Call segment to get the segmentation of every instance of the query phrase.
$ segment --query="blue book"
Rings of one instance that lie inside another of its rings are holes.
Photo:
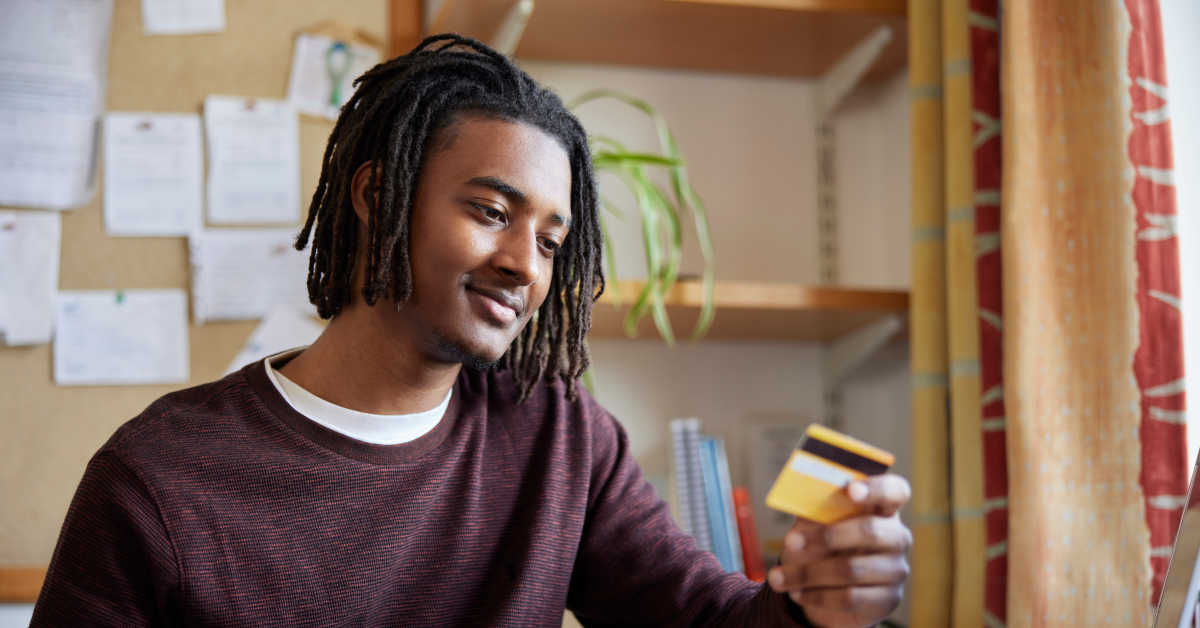
[[[733,501],[733,490],[728,465],[728,461],[722,437],[714,437],[716,456],[719,493],[722,503],[722,510],[726,523],[726,530],[732,556],[732,571],[739,572],[744,572],[744,563],[741,548],[741,542],[736,514],[736,508]]]
[[[702,468],[704,489],[711,534],[712,550],[725,572],[734,571],[735,566],[727,528],[727,523],[721,493],[718,465],[718,454],[717,441],[712,437],[701,437],[700,442],[700,460]]]

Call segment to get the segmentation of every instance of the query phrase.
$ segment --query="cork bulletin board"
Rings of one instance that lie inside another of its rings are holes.
[[[173,390],[217,379],[255,327],[256,321],[212,322],[190,328],[190,383],[173,386],[57,387],[52,380],[51,346],[0,347],[0,600],[17,601],[35,594],[53,551],[67,509],[89,458],[121,424],[132,418],[155,399]],[[295,34],[325,20],[336,19],[388,43],[390,19],[410,19],[415,33],[417,12],[393,16],[389,0],[226,0],[226,31],[217,34],[181,36],[144,36],[139,0],[115,0],[109,60],[108,112],[199,112],[207,94],[284,98]],[[63,213],[60,290],[189,288],[187,246],[184,238],[116,238],[104,234],[100,194],[84,207]],[[321,158],[333,122],[300,117],[301,195],[304,214],[318,180]]]

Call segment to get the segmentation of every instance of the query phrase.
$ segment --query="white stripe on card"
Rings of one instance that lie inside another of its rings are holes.
[[[840,488],[844,488],[850,482],[855,479],[853,475],[831,465],[823,463],[807,455],[795,455],[789,467],[794,471]]]

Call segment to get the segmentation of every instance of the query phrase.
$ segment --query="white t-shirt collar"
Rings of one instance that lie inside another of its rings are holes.
[[[403,444],[417,439],[433,430],[444,416],[452,395],[453,389],[448,392],[445,398],[437,407],[420,413],[399,415],[380,415],[361,412],[342,407],[320,398],[291,381],[274,368],[273,364],[283,362],[294,357],[308,347],[302,347],[268,357],[264,362],[267,376],[286,401],[298,412],[307,418],[329,429],[354,439],[372,444],[387,445]]]

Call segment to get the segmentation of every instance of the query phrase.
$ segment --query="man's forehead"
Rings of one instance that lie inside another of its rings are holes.
[[[470,116],[459,121],[456,125],[454,141],[434,155],[430,155],[426,167],[433,166],[451,177],[445,183],[488,188],[502,194],[514,204],[540,205],[559,215],[550,219],[558,224],[569,225],[571,218],[573,171],[569,155],[557,139],[538,127],[530,124]]]

